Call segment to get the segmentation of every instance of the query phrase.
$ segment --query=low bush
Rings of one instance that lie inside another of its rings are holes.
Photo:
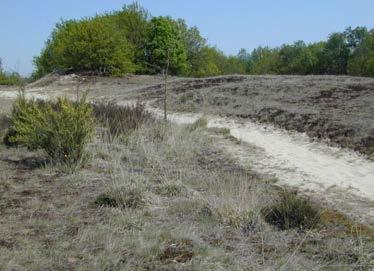
[[[277,226],[280,230],[286,230],[294,228],[303,229],[309,229],[314,227],[320,220],[320,214],[316,207],[313,206],[310,202],[305,199],[299,197],[295,194],[287,191],[282,191],[279,196],[278,200],[271,206],[263,209],[262,213],[267,223]]]
[[[151,120],[152,118],[151,114],[145,110],[145,106],[141,103],[131,106],[122,106],[118,105],[113,102],[106,103],[94,104],[93,109],[94,115],[102,124],[107,125],[112,135],[117,135],[121,133],[128,133],[138,128],[142,124],[146,121]]]
[[[79,166],[82,166],[87,159],[86,149],[86,145],[93,135],[95,124],[93,119],[91,106],[86,102],[84,97],[78,102],[72,102],[64,98],[59,98],[56,103],[39,102],[32,100],[26,100],[22,94],[16,99],[10,119],[11,123],[10,130],[12,133],[8,140],[12,143],[26,146],[30,149],[43,149],[54,163],[64,166],[64,170],[73,171]]]

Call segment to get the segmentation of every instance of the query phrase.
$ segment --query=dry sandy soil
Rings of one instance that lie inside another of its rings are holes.
[[[308,134],[360,152],[373,159],[373,97],[374,79],[341,77],[253,76],[226,76],[203,79],[169,78],[169,109],[180,113],[170,114],[170,119],[178,123],[192,123],[204,113],[209,117],[208,125],[215,128],[192,130],[183,126],[144,127],[125,140],[112,142],[99,136],[89,147],[93,157],[88,167],[72,175],[62,174],[45,160],[42,153],[31,153],[24,149],[10,149],[0,146],[0,265],[0,270],[370,270],[373,266],[373,202],[356,191],[350,191],[340,185],[340,178],[350,180],[356,177],[371,189],[370,177],[374,169],[371,161],[354,153],[331,149],[324,143],[315,145],[299,134],[288,134],[280,129],[251,121],[256,120]],[[156,114],[163,113],[153,107],[162,106],[162,78],[150,76],[130,76],[126,78],[84,78],[73,75],[59,76],[51,75],[26,87],[26,96],[45,99],[65,95],[73,99],[89,88],[89,99],[93,101],[114,101],[120,104],[139,99],[154,106],[149,108]],[[279,187],[298,188],[303,196],[307,195],[322,211],[322,220],[319,226],[309,231],[297,230],[281,231],[263,221],[259,209],[272,203]],[[99,196],[119,187],[141,190],[140,206],[132,208],[99,207],[94,203]],[[17,93],[17,88],[0,88],[0,111],[8,112]],[[298,169],[312,169],[313,173],[284,168],[280,164],[299,159]],[[306,185],[318,177],[329,185],[321,189]],[[325,171],[324,162],[331,170],[337,184],[331,183],[328,174],[311,174]],[[272,173],[279,177],[278,181],[272,178]]]
[[[311,138],[328,139],[330,143],[355,150],[374,160],[374,79],[342,76],[228,76],[223,77],[193,80],[183,80],[170,84],[171,93],[170,98],[170,105],[173,109],[197,112],[202,111],[227,116],[233,116],[245,119],[250,119],[262,122],[271,123],[283,128],[300,132],[306,132]],[[145,94],[153,93],[161,94],[157,90],[161,91],[162,86],[157,86],[146,90]]]
[[[344,76],[239,76],[235,75],[201,79],[175,78],[169,78],[169,106],[172,110],[192,112],[203,112],[217,114],[223,116],[232,116],[274,124],[282,128],[307,133],[310,137],[320,139],[327,139],[329,143],[352,149],[374,160],[374,79]],[[48,76],[26,87],[43,95],[53,96],[62,93],[76,95],[78,83],[79,91],[90,89],[90,96],[95,99],[102,97],[106,99],[124,97],[151,99],[156,98],[161,99],[163,87],[161,77],[147,76],[131,76],[124,78],[103,78],[87,77],[83,78],[72,75],[59,77],[55,76]]]
[[[285,183],[312,193],[318,192],[321,196],[325,195],[326,200],[338,205],[349,202],[347,209],[355,210],[358,205],[361,211],[358,217],[367,217],[374,218],[373,202],[374,190],[372,183],[374,176],[374,164],[365,158],[374,159],[374,79],[342,76],[243,76],[234,75],[200,79],[170,77],[168,87],[168,109],[175,112],[198,113],[190,118],[183,116],[176,117],[176,122],[192,122],[202,113],[212,116],[208,125],[230,128],[237,138],[253,145],[252,156],[242,150],[236,152],[238,158],[242,158],[253,166],[255,170],[275,176]],[[157,76],[131,76],[120,78],[83,77],[72,74],[63,76],[51,75],[34,82],[26,87],[26,94],[38,98],[49,98],[67,94],[73,99],[84,91],[89,89],[89,99],[94,101],[111,100],[119,103],[131,100],[140,100],[148,103],[155,107],[162,107],[163,95],[163,79]],[[17,92],[8,87],[0,91],[1,111],[8,110]],[[355,151],[365,157],[337,149],[324,147],[328,145],[339,146]],[[276,129],[277,126],[297,133],[288,134]],[[323,144],[311,144],[309,138],[315,139]],[[301,134],[305,132],[310,137],[306,138]],[[229,118],[223,120],[218,117]]]

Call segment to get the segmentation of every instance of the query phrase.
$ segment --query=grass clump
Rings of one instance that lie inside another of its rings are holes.
[[[247,210],[239,212],[239,211],[230,208],[226,208],[226,209],[219,210],[219,213],[220,221],[224,224],[234,228],[237,229],[243,228],[250,223],[251,223],[253,217],[253,213],[252,212]]]
[[[114,207],[135,209],[144,207],[146,204],[145,197],[142,190],[138,188],[121,187],[101,194],[96,198],[95,203],[100,206]]]
[[[230,135],[230,130],[229,128],[225,128],[211,127],[213,128],[209,128],[208,130],[214,133],[214,134],[228,136]]]
[[[200,128],[207,128],[208,122],[207,118],[206,117],[202,117],[200,118],[193,123],[189,125],[187,126],[189,127],[187,127],[189,131],[194,131]]]
[[[169,197],[173,197],[181,195],[182,193],[185,189],[185,187],[179,184],[167,184],[163,185],[155,186],[154,191],[157,195]]]
[[[320,220],[320,212],[308,201],[304,199],[299,197],[295,194],[287,191],[282,191],[279,196],[278,200],[271,206],[263,209],[262,212],[266,222],[273,225],[282,230],[288,230],[293,228],[304,229],[309,229],[314,227]]]
[[[145,122],[152,119],[152,115],[145,110],[144,104],[138,103],[132,106],[122,106],[118,105],[113,102],[94,104],[93,109],[94,115],[102,124],[107,125],[112,135],[125,134],[130,132],[138,128]]]
[[[10,119],[11,125],[9,130],[13,132],[9,137],[9,142],[15,144],[23,145],[31,149],[43,149],[50,158],[52,162],[62,166],[63,170],[73,171],[78,167],[83,165],[87,160],[86,145],[93,135],[95,124],[92,114],[92,109],[90,105],[85,102],[85,96],[78,102],[72,102],[65,98],[59,98],[56,103],[39,103],[33,100],[28,100],[21,94],[15,102]]]
[[[159,256],[159,258],[161,261],[173,263],[177,262],[178,263],[184,263],[191,260],[195,255],[194,246],[193,241],[188,239],[183,239],[179,240],[172,240],[167,243],[162,250]]]

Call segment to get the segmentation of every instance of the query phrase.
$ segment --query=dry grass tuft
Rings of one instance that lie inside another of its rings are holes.
[[[116,207],[125,208],[143,208],[146,204],[144,197],[143,191],[139,189],[135,188],[122,187],[99,195],[95,201],[96,204],[102,206]]]
[[[133,106],[120,106],[113,102],[106,103],[93,104],[94,114],[95,116],[102,124],[107,125],[112,135],[127,134],[131,132],[141,126],[144,122],[152,120],[153,118],[150,113],[145,110],[145,106],[143,104],[139,103]]]

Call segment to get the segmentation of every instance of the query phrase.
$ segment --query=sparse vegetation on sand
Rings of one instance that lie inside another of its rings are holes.
[[[274,184],[235,163],[229,155],[216,149],[211,139],[209,130],[200,125],[198,130],[153,120],[124,129],[125,133],[118,133],[108,141],[107,133],[98,132],[110,129],[110,125],[102,125],[88,146],[93,158],[85,168],[77,170],[74,174],[61,173],[52,165],[35,163],[43,158],[41,153],[30,151],[22,147],[14,148],[0,147],[0,265],[5,270],[342,270],[370,270],[373,266],[373,239],[372,230],[356,225],[347,218],[343,219],[332,211],[326,212],[316,203],[310,203],[301,196],[287,195],[287,202]],[[296,214],[311,227],[291,227],[292,219],[286,228],[270,225],[262,210],[277,210],[286,218]],[[323,211],[318,224],[314,220],[314,211],[310,213],[309,204],[319,213]],[[133,115],[137,108],[128,108],[121,113],[124,119],[130,118],[125,114]],[[223,135],[214,133],[215,143],[226,140]]]

